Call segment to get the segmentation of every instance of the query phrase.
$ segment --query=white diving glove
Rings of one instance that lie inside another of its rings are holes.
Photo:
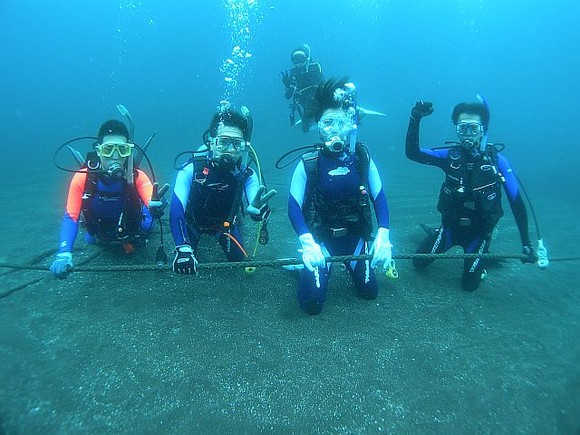
[[[323,253],[319,244],[315,242],[313,237],[311,233],[306,233],[298,237],[302,248],[302,259],[306,268],[312,272],[318,267],[325,267],[325,258]]]
[[[373,257],[371,263],[371,267],[373,268],[382,263],[384,271],[386,271],[391,263],[392,259],[392,245],[389,239],[389,229],[378,227],[377,234],[371,248],[370,253]]]

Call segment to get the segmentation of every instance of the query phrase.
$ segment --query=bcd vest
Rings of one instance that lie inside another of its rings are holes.
[[[88,232],[106,240],[122,240],[133,239],[140,236],[141,223],[143,219],[142,208],[142,202],[135,187],[129,185],[125,179],[113,182],[108,185],[118,184],[118,189],[105,189],[108,180],[89,169],[87,175],[83,197],[82,206],[83,218]],[[139,175],[135,170],[135,181]]]
[[[304,164],[307,177],[304,200],[302,209],[306,224],[312,234],[319,238],[328,238],[341,233],[337,230],[346,229],[346,232],[356,234],[365,239],[369,237],[372,231],[372,218],[370,202],[370,192],[368,184],[368,174],[370,159],[367,148],[362,143],[357,143],[356,147],[354,165],[360,179],[359,193],[354,197],[346,198],[331,201],[325,200],[319,185],[319,167],[320,151],[315,151],[304,155],[302,159]]]
[[[445,170],[446,176],[445,180],[441,186],[437,208],[442,215],[443,225],[474,226],[484,232],[490,232],[504,214],[501,203],[501,189],[502,177],[498,170],[497,161],[497,153],[492,146],[484,153],[475,156],[467,155],[459,148],[454,148],[449,151]]]
[[[251,170],[247,169],[235,175],[229,170],[222,169],[208,161],[206,157],[193,158],[193,168],[194,174],[185,213],[187,222],[192,224],[203,230],[221,229],[233,226],[236,222],[237,216],[242,210],[244,183],[251,174]]]

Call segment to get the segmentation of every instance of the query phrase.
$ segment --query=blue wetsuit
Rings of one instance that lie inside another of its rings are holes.
[[[204,158],[197,158],[180,169],[177,175],[170,210],[169,220],[173,237],[176,245],[189,244],[195,252],[202,234],[209,234],[215,236],[227,257],[228,261],[242,261],[246,256],[240,231],[241,224],[239,215],[244,197],[249,202],[254,198],[259,187],[259,181],[257,176],[250,167],[243,172],[237,167],[234,171],[223,169]]]
[[[307,164],[304,159],[296,166],[291,182],[288,209],[289,218],[298,236],[308,233],[312,233],[326,255],[358,255],[368,253],[370,233],[368,223],[363,224],[359,216],[357,216],[361,195],[369,196],[374,208],[379,227],[389,228],[389,211],[381,179],[373,159],[368,158],[368,182],[366,186],[353,159],[345,154],[340,158],[328,156],[324,153],[318,153],[316,160],[316,171],[307,174]],[[305,268],[301,270],[298,292],[299,303],[303,310],[311,314],[319,313],[325,301],[331,264],[327,264],[326,268],[319,270],[319,287],[314,274]],[[366,299],[374,299],[378,293],[378,285],[369,261],[351,262],[346,265],[360,296]],[[322,214],[316,225],[307,221],[309,210],[313,208],[315,214]],[[317,198],[312,198],[307,189],[311,182],[314,187],[309,190],[316,191]],[[330,208],[330,213],[320,213],[323,207]]]
[[[504,156],[491,149],[491,153],[481,153],[477,150],[472,151],[459,147],[434,150],[419,147],[419,121],[411,117],[406,140],[406,154],[409,159],[424,164],[439,167],[446,173],[446,179],[440,191],[438,209],[442,216],[442,226],[435,232],[427,236],[418,248],[418,253],[442,253],[456,245],[461,245],[466,253],[488,253],[492,232],[503,212],[501,205],[501,185],[505,192],[519,230],[522,245],[530,244],[527,213],[523,199],[519,191],[517,180],[509,162]],[[483,265],[479,258],[464,260],[462,287],[470,292],[478,288],[481,278]],[[424,268],[434,260],[426,259],[416,259],[412,262],[416,268]]]

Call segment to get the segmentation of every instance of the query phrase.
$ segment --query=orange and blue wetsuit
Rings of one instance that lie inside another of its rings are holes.
[[[149,178],[142,170],[136,170],[133,185],[128,185],[127,180],[123,178],[115,179],[95,173],[87,172],[86,169],[74,174],[69,189],[65,214],[62,222],[60,238],[59,253],[71,253],[78,231],[81,212],[87,229],[87,241],[92,244],[98,239],[103,241],[124,240],[131,241],[149,232],[153,226],[153,219],[147,207],[151,199],[153,187]]]

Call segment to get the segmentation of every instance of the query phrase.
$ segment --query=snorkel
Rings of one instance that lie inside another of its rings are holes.
[[[484,132],[481,140],[479,146],[479,150],[482,154],[486,150],[488,142],[488,136],[489,124],[485,125],[484,126]],[[477,93],[476,97],[479,102],[484,106],[488,114],[490,113],[489,106],[487,102],[483,96]]]
[[[134,142],[134,123],[131,115],[127,108],[122,104],[117,104],[116,107],[121,114],[126,117],[129,124],[130,130],[130,135],[129,142]],[[130,186],[134,184],[134,154],[135,153],[131,152],[127,159],[127,171],[126,176],[127,182]],[[113,173],[115,178],[121,178],[126,174],[122,173],[120,169],[115,169]],[[119,164],[115,163],[111,166],[120,166]],[[108,172],[111,174],[111,167]]]
[[[242,152],[242,156],[240,168],[243,173],[248,166],[249,154],[248,149],[251,148],[251,141],[253,126],[253,118],[247,106],[242,106],[240,110],[243,116],[246,118],[247,124],[245,135],[246,149]]]

